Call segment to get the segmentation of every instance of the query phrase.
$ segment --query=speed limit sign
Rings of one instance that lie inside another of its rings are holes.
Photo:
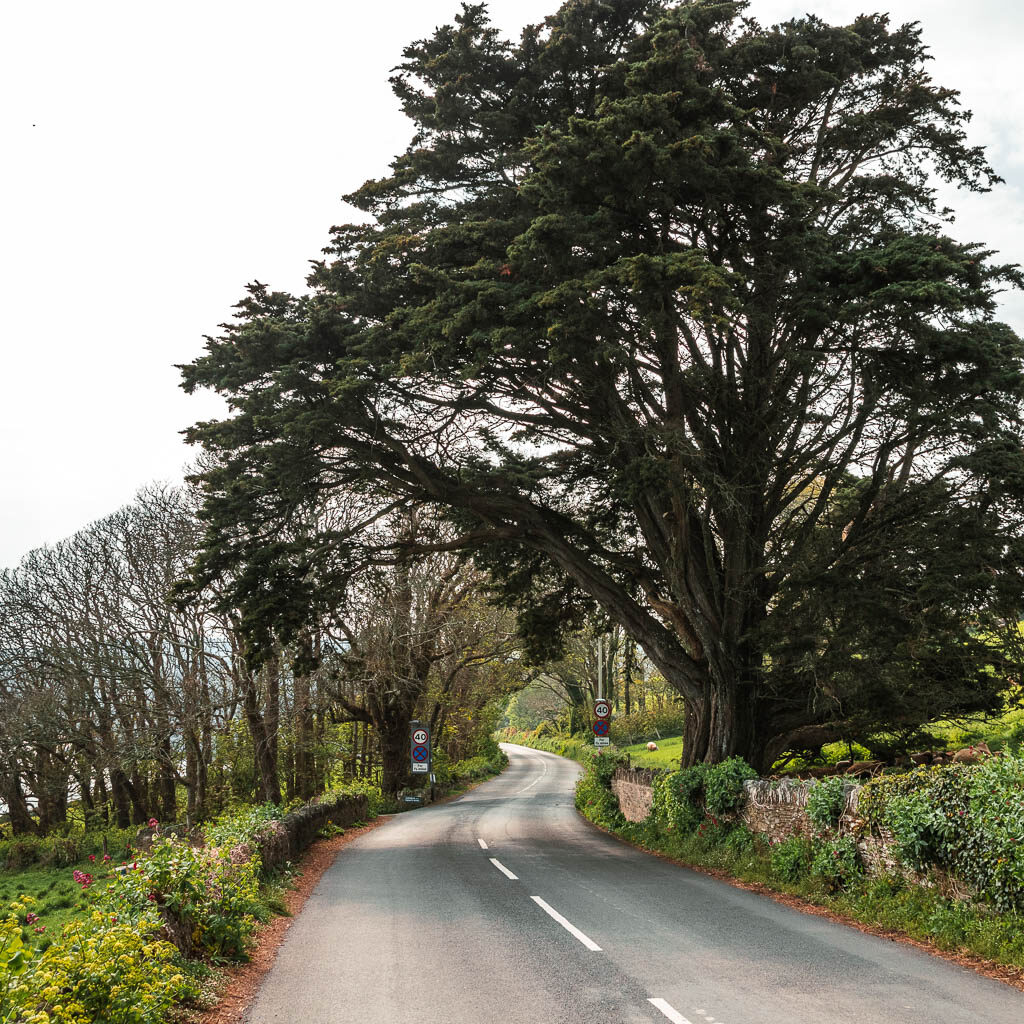
[[[606,719],[610,716],[611,708],[610,703],[604,699],[599,699],[595,701],[594,708],[595,717],[599,719]]]
[[[429,735],[425,729],[420,728],[415,730],[412,735],[413,744],[426,744]]]

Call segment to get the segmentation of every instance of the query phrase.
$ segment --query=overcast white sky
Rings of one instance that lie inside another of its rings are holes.
[[[212,0],[166,4],[32,0],[4,5],[0,18],[0,84],[3,152],[0,212],[0,567],[13,564],[30,548],[55,541],[130,500],[138,486],[155,479],[179,479],[190,454],[177,432],[219,408],[211,397],[185,397],[172,364],[191,361],[252,278],[286,289],[301,290],[308,262],[325,244],[329,225],[349,218],[339,196],[385,170],[410,135],[386,81],[404,45],[454,16],[457,0],[332,0]],[[920,20],[934,53],[933,77],[962,91],[965,105],[974,111],[973,139],[990,147],[990,158],[1008,184],[985,197],[953,197],[960,236],[985,242],[1015,262],[1024,262],[1024,101],[1019,83],[1024,9],[1013,0],[802,0],[753,0],[751,13],[767,23],[812,11],[837,24],[861,12],[888,9],[897,21]],[[493,21],[510,33],[554,10],[558,0],[492,0]],[[1024,330],[1024,301],[1014,295],[1006,301],[1005,319]]]

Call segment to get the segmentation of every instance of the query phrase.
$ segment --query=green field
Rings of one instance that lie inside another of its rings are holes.
[[[73,867],[49,867],[34,866],[16,871],[0,871],[0,908],[22,896],[31,897],[35,902],[30,909],[40,919],[25,929],[24,938],[43,948],[59,936],[64,925],[88,908],[87,895],[72,878]],[[92,872],[98,878],[90,889],[95,890],[106,885],[107,881],[87,861],[77,866],[79,870]],[[36,932],[35,928],[44,928],[43,932]]]
[[[682,752],[682,736],[676,736],[656,740],[659,750],[651,752],[647,750],[646,742],[639,743],[620,748],[622,752],[630,754],[631,763],[641,767],[678,768]]]

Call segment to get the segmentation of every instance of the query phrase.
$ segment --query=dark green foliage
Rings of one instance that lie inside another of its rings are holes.
[[[861,812],[871,825],[888,827],[896,839],[899,854],[907,867],[919,871],[938,866],[966,883],[980,896],[1001,911],[1024,910],[1024,759],[1007,755],[976,766],[955,764],[918,769],[905,775],[873,780],[864,787],[860,800]]]
[[[706,765],[699,763],[657,778],[654,783],[652,810],[652,825],[671,828],[681,834],[693,832],[700,824],[704,817],[704,811],[701,800],[704,778],[707,769]]]
[[[828,835],[820,837],[813,842],[810,874],[825,884],[829,890],[834,891],[844,888],[863,873],[863,866],[854,840],[851,836]]]
[[[956,93],[930,80],[919,28],[867,14],[840,28],[810,16],[767,29],[745,18],[747,4],[714,0],[575,0],[514,43],[501,40],[478,4],[406,51],[393,83],[415,134],[388,174],[348,197],[368,219],[338,228],[302,299],[254,284],[225,333],[185,373],[186,388],[214,387],[231,400],[234,416],[190,431],[219,461],[203,475],[210,532],[197,577],[229,580],[224,599],[244,609],[243,626],[257,647],[294,632],[351,560],[344,538],[326,539],[317,552],[277,528],[322,495],[359,487],[440,507],[493,576],[494,596],[520,611],[535,652],[548,652],[594,603],[629,632],[688,705],[686,760],[716,762],[738,753],[759,766],[842,737],[886,730],[908,735],[933,717],[996,708],[1020,664],[1024,489],[1020,410],[1024,389],[1021,340],[995,319],[997,291],[1022,279],[983,248],[946,235],[928,174],[979,192],[998,180],[979,149],[968,146]]]
[[[680,834],[687,834],[706,824],[718,825],[717,817],[731,814],[739,810],[744,799],[743,781],[756,778],[756,774],[741,758],[731,758],[716,765],[698,764],[656,777],[654,781],[651,822],[654,827],[667,827]]]
[[[744,802],[745,794],[743,782],[757,778],[757,774],[741,757],[733,757],[721,762],[707,767],[703,777],[704,795],[704,805],[708,814],[716,816],[725,815],[739,810]]]
[[[619,808],[618,800],[611,789],[611,781],[616,769],[625,762],[623,758],[608,752],[599,750],[585,755],[584,772],[577,783],[575,794],[575,806],[591,820],[605,828],[617,828],[625,824],[625,820]]]
[[[771,870],[781,881],[792,884],[810,874],[810,869],[814,856],[814,849],[811,841],[799,836],[791,836],[771,846],[770,857]]]

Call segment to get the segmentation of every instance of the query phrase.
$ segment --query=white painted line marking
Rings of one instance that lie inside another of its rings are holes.
[[[478,842],[481,848],[486,850],[488,847],[487,843],[481,838],[478,838]]]
[[[545,759],[537,757],[532,759],[540,762],[542,766],[542,773],[532,782],[517,792],[515,795],[521,795],[539,783],[546,775],[548,770],[548,766]]]
[[[601,951],[601,948],[542,899],[536,896],[530,898],[535,902],[551,917],[575,937],[591,951]]]
[[[516,880],[519,878],[496,859],[492,857],[493,858],[489,858],[492,864],[508,878],[512,880]]]
[[[666,1000],[659,998],[649,998],[648,1001],[654,1006],[673,1024],[692,1024],[669,1004]]]

